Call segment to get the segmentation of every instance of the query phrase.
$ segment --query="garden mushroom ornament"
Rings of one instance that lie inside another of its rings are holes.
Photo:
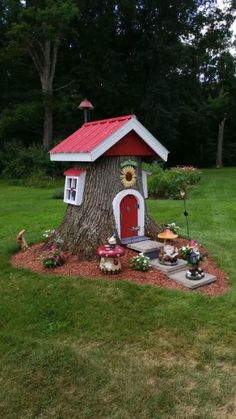
[[[164,244],[159,253],[159,260],[160,264],[173,266],[178,264],[178,260],[177,258],[178,254],[178,250],[177,247],[173,246],[170,242],[178,237],[177,233],[176,235],[172,230],[168,229],[168,228],[158,234],[158,238],[163,239],[164,239]]]
[[[115,274],[121,272],[121,266],[120,257],[124,255],[125,251],[123,247],[118,245],[116,245],[116,241],[114,237],[110,237],[112,238],[108,239],[109,244],[100,246],[97,250],[97,254],[100,258],[101,256],[100,264],[100,268],[103,273],[108,274]]]

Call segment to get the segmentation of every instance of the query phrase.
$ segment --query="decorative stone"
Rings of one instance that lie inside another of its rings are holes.
[[[152,267],[161,271],[165,273],[169,274],[181,271],[187,272],[186,271],[187,262],[186,261],[182,259],[178,259],[178,263],[175,265],[165,265],[160,263],[158,258],[155,259],[151,260],[150,263]]]
[[[198,280],[191,280],[186,278],[186,271],[182,271],[174,273],[173,273],[168,277],[171,279],[191,289],[194,289],[211,283],[216,281],[217,278],[214,275],[206,273],[204,277]]]
[[[146,240],[141,242],[135,243],[131,243],[127,245],[127,247],[141,253],[147,254],[147,253],[155,251],[160,249],[163,245],[163,243],[152,240]]]

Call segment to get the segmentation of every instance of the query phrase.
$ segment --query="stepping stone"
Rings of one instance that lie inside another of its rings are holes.
[[[173,274],[180,271],[184,270],[185,273],[186,271],[187,261],[186,261],[182,259],[178,259],[178,264],[173,266],[166,265],[160,264],[159,259],[154,259],[150,261],[151,266],[154,268],[159,270],[167,274]]]
[[[206,272],[204,277],[198,280],[190,280],[185,277],[186,271],[182,271],[172,274],[169,275],[169,278],[191,289],[194,289],[211,283],[216,281],[217,278],[213,275],[207,273]]]
[[[131,243],[127,245],[127,247],[138,252],[142,252],[143,254],[147,256],[151,259],[157,258],[159,251],[159,250],[163,245],[163,243],[152,240],[147,240],[137,243]]]
[[[121,244],[126,245],[139,242],[150,240],[150,238],[146,236],[132,236],[134,237],[130,237],[122,239],[121,240]]]

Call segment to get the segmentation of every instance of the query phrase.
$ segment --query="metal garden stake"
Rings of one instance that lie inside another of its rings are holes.
[[[186,207],[186,192],[184,190],[180,190],[180,195],[183,200],[184,204],[184,213],[183,213],[185,217],[186,222],[186,226],[187,232],[188,240],[190,243],[189,227],[188,217],[188,213]]]

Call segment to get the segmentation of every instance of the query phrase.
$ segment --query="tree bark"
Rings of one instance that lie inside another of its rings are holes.
[[[53,110],[52,106],[53,100],[53,81],[55,76],[55,72],[57,60],[58,48],[58,40],[53,42],[47,39],[44,43],[32,41],[28,38],[27,47],[28,51],[32,59],[39,74],[43,94],[44,114],[43,137],[43,145],[46,150],[50,148],[52,144],[53,134]]]
[[[223,145],[224,135],[225,123],[227,118],[225,116],[221,122],[220,122],[218,131],[217,150],[216,163],[216,167],[219,168],[223,166]]]
[[[43,147],[47,150],[49,150],[51,146],[52,142],[53,134],[53,115],[52,106],[47,104],[44,104],[44,116],[43,135]],[[52,101],[52,96],[51,99]]]
[[[68,205],[63,221],[56,234],[62,239],[63,243],[62,248],[71,252],[79,255],[86,259],[94,258],[96,254],[96,250],[99,245],[107,243],[107,239],[117,230],[113,213],[113,208],[112,204],[113,200],[118,193],[124,189],[120,179],[120,164],[122,160],[127,160],[128,157],[102,157],[95,162],[83,166],[87,169],[83,202],[80,206]],[[145,205],[145,234],[155,238],[160,229],[147,213],[146,203]],[[137,174],[137,179],[136,184],[131,188],[138,190],[144,198],[141,171],[141,161],[138,157],[136,170]],[[80,168],[84,167],[80,164]]]

